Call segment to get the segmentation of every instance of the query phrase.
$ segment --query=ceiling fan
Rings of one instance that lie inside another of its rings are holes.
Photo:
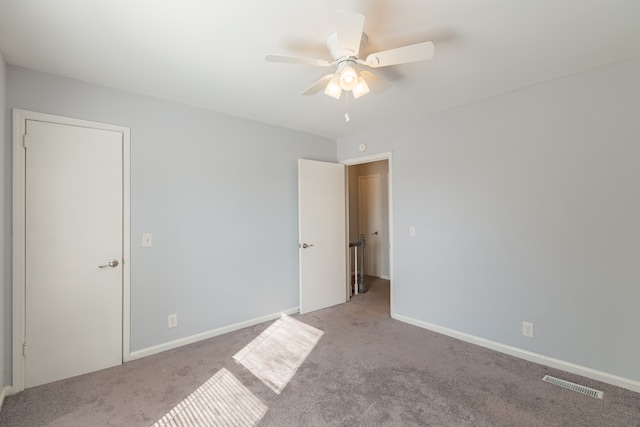
[[[368,70],[358,71],[357,65],[375,68],[432,59],[434,55],[434,45],[431,41],[406,46],[369,54],[365,59],[360,58],[360,52],[365,47],[368,40],[367,35],[363,32],[365,16],[359,13],[345,10],[337,10],[337,31],[329,35],[326,44],[334,61],[301,57],[267,54],[264,60],[272,62],[299,64],[321,67],[337,66],[336,71],[324,76],[305,90],[301,95],[313,95],[324,89],[325,94],[339,100],[343,91],[352,92],[354,98],[358,98],[370,92],[380,93],[388,89],[390,85]]]

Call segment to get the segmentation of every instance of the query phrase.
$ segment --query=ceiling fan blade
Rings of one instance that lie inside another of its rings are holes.
[[[365,81],[369,87],[369,88],[374,94],[378,94],[383,92],[390,88],[390,86],[388,83],[381,79],[371,72],[366,70],[360,71],[360,75]]]
[[[331,79],[333,78],[334,74],[327,74],[313,84],[305,90],[302,94],[303,95],[313,95],[324,89]]]
[[[357,56],[360,48],[364,26],[365,16],[355,12],[344,10],[337,10],[337,45],[340,52],[345,56]]]
[[[434,46],[432,42],[425,42],[417,44],[411,45],[371,54],[367,56],[366,61],[367,65],[374,68],[419,61],[432,59],[434,55]]]
[[[265,61],[272,62],[286,63],[308,65],[321,67],[325,67],[331,65],[331,64],[328,60],[310,58],[289,56],[269,54],[265,56]]]

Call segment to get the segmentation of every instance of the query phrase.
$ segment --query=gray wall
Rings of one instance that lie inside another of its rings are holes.
[[[10,167],[10,152],[8,144],[1,144],[0,153],[0,198],[3,202],[0,212],[0,310],[0,330],[3,334],[0,338],[0,390],[5,385],[9,385],[11,376],[8,372],[8,364],[4,362],[10,359],[9,345],[11,337],[11,332],[8,326],[10,313],[9,303],[10,287],[10,281],[9,266],[11,261],[10,254],[11,235],[10,230],[10,179],[9,175]],[[6,65],[0,52],[0,113],[0,141],[4,139],[5,129],[9,127],[9,117],[6,111]]]
[[[394,253],[394,301],[396,314],[638,381],[640,377],[640,341],[637,334],[640,323],[640,138],[640,58],[535,86],[476,103],[338,141],[338,159],[358,158],[358,144],[366,143],[370,154],[393,151]],[[535,323],[535,338],[521,336],[521,321]],[[416,226],[417,237],[409,238],[409,226]]]
[[[639,381],[640,343],[637,339],[640,263],[639,157],[640,63],[638,59],[558,80],[340,141],[337,148],[339,160],[359,157],[358,144],[366,142],[369,154],[393,151],[394,219],[394,300],[396,313],[487,339]],[[5,120],[9,120],[9,108],[21,108],[132,127],[132,351],[298,305],[296,158],[335,160],[336,144],[330,140],[20,68],[8,66]],[[10,216],[10,122],[1,120],[6,143],[0,153],[3,241],[0,247],[5,289],[0,322],[4,321],[4,383],[10,383]],[[523,338],[520,330],[522,320],[535,322],[535,339]],[[154,232],[154,247],[146,249],[139,246],[142,232]],[[179,315],[180,327],[167,330],[166,315],[175,312]],[[0,106],[4,103],[4,63],[0,60]],[[408,237],[408,226],[416,226],[417,237]]]
[[[333,140],[111,89],[8,65],[7,108],[17,108],[131,127],[131,230],[132,240],[131,301],[131,350],[135,351],[298,306],[297,158],[336,161],[336,144]],[[153,233],[153,248],[141,248],[142,235],[145,231]],[[167,329],[167,314],[178,313],[179,327]],[[10,325],[5,325],[5,334],[10,336]]]

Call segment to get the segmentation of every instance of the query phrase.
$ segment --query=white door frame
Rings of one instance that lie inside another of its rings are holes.
[[[122,360],[126,363],[130,358],[130,203],[130,129],[125,127],[29,111],[17,109],[13,109],[13,198],[12,229],[13,233],[12,252],[13,259],[12,268],[13,281],[12,288],[12,329],[13,333],[12,344],[12,393],[24,390],[25,384],[25,362],[23,352],[23,344],[25,340],[25,269],[26,265],[25,254],[25,182],[26,164],[25,151],[23,143],[26,130],[26,120],[31,120],[82,127],[120,132],[123,134],[123,258],[122,262],[123,278]]]
[[[392,159],[392,152],[383,152],[385,153],[374,154],[367,156],[342,160],[339,162],[347,166],[351,166],[365,163],[369,163],[384,160],[388,160],[388,213],[389,253],[389,267],[390,289],[390,313],[393,318],[395,314],[393,292],[394,281],[393,252],[393,210]],[[349,236],[348,223],[349,215],[347,211],[347,237]],[[346,190],[348,192],[348,185]]]

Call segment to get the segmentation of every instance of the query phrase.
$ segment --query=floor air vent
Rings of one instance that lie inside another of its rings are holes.
[[[564,380],[549,376],[550,375],[545,375],[542,381],[557,385],[564,388],[586,395],[599,399],[603,399],[604,392],[584,386],[577,384]]]

